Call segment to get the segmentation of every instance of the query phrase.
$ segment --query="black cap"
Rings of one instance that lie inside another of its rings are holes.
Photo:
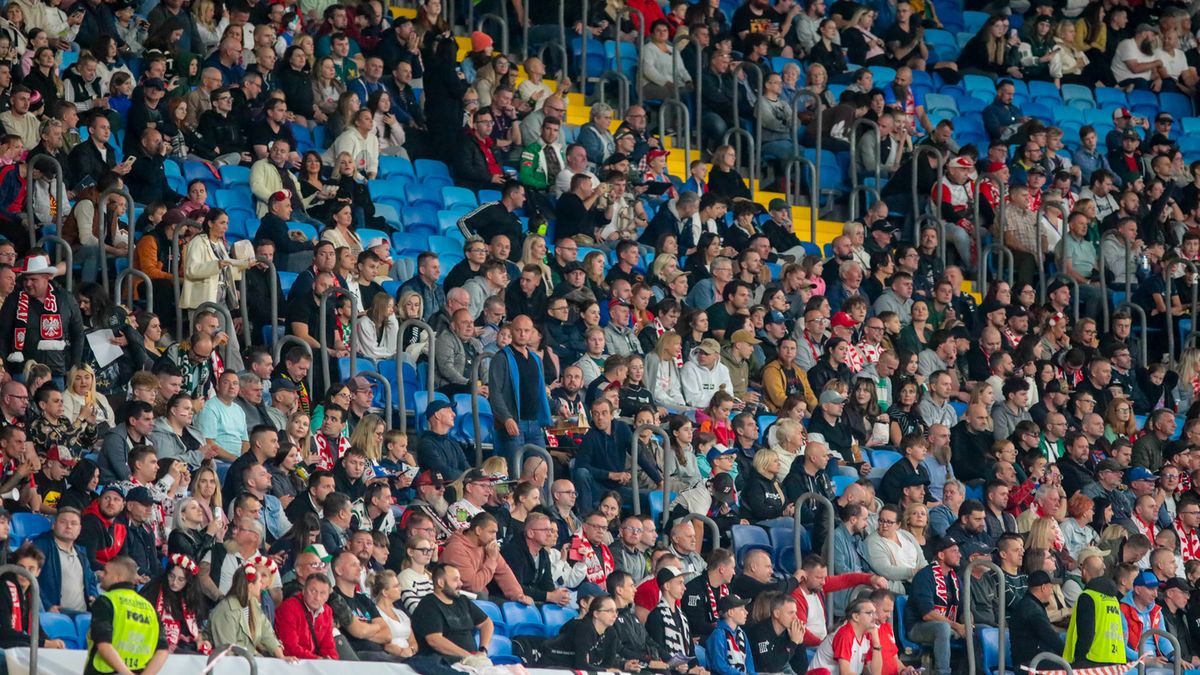
[[[994,312],[1008,309],[1008,307],[995,298],[991,298],[984,301],[980,307],[980,312],[984,315],[986,315]]]
[[[1045,385],[1044,393],[1057,393],[1070,394],[1069,389],[1064,385],[1062,380],[1057,379],[1053,379]]]
[[[1096,466],[1096,472],[1098,473],[1102,471],[1111,471],[1124,472],[1125,467],[1115,460],[1111,459],[1104,459]]]
[[[142,82],[142,89],[157,89],[163,91],[167,90],[165,84],[160,78],[148,78]]]
[[[734,482],[729,473],[719,473],[710,480],[710,488],[714,501],[725,504],[730,504],[734,502]]]
[[[959,542],[951,536],[946,536],[937,541],[935,545],[935,553],[940,552],[959,545]]]
[[[1172,577],[1165,582],[1164,589],[1169,590],[1173,589],[1180,590],[1190,593],[1196,589],[1185,579],[1180,577]]]
[[[905,488],[919,486],[924,486],[929,484],[929,479],[919,473],[913,473],[905,476],[901,479],[900,487]]]
[[[893,235],[899,228],[889,221],[885,219],[881,219],[871,224],[870,231],[875,232],[885,232]]]
[[[990,555],[993,549],[981,543],[972,541],[966,543],[961,546],[961,551],[968,559],[972,556],[977,555]]]
[[[603,161],[603,166],[610,166],[623,161],[628,161],[629,157],[625,154],[620,152],[616,152]]]
[[[1068,284],[1061,279],[1056,279],[1051,282],[1047,288],[1047,294],[1050,294],[1064,288],[1068,288]]]
[[[1042,570],[1036,570],[1028,576],[1027,585],[1030,588],[1041,586],[1053,583],[1048,573]]]
[[[453,408],[453,405],[445,401],[439,400],[434,400],[428,404],[425,414],[426,420],[431,420],[434,415],[444,409]]]
[[[147,488],[143,486],[135,486],[125,496],[126,501],[140,503],[146,505],[154,505],[156,502]]]
[[[1162,145],[1171,146],[1175,144],[1165,135],[1161,134],[1154,134],[1150,139],[1149,146]]]
[[[1006,318],[1023,317],[1028,317],[1028,311],[1021,305],[1017,303],[1008,305]]]
[[[680,568],[672,566],[666,566],[659,570],[656,575],[656,581],[660,588],[667,583],[676,578],[684,576],[683,572]]]
[[[115,483],[109,483],[103,487],[100,491],[100,496],[110,492],[114,492],[120,495],[124,498],[124,493],[120,487]]]
[[[743,598],[735,594],[730,594],[719,599],[717,603],[717,610],[719,614],[723,614],[733,609],[741,607],[746,607],[751,601]]]
[[[566,264],[563,268],[563,275],[569,274],[573,272],[584,272],[586,271],[583,265],[578,261],[573,261]]]

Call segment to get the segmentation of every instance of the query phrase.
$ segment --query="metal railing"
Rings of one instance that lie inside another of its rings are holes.
[[[1037,673],[1037,666],[1044,661],[1049,661],[1061,667],[1066,671],[1068,675],[1073,675],[1074,671],[1071,665],[1062,656],[1049,652],[1042,652],[1033,657],[1026,670]]]
[[[681,134],[684,147],[684,165],[690,167],[692,150],[691,139],[691,121],[690,112],[686,104],[677,99],[668,98],[663,101],[659,109],[659,128],[660,134],[665,135],[667,127],[666,122],[668,108],[680,114],[675,115],[676,126],[675,143],[677,145]],[[680,122],[682,122],[682,130],[679,130]]]
[[[1008,258],[1012,259],[1011,251],[1007,251],[1003,243],[1002,237],[993,237],[992,244],[986,247],[983,244],[983,232],[981,212],[982,194],[982,185],[986,182],[995,186],[999,196],[997,209],[993,216],[993,223],[999,233],[1006,210],[1007,187],[1000,182],[988,177],[983,177],[975,183],[973,199],[973,211],[974,237],[977,260],[977,277],[980,281],[980,294],[986,297],[989,290],[987,282],[987,265],[985,252],[993,252],[1002,248],[1006,251]],[[1003,274],[1003,264],[997,264],[997,278]]]
[[[470,23],[475,25],[477,31],[484,32],[484,28],[488,21],[492,21],[500,25],[501,31],[501,38],[502,52],[506,55],[510,53],[509,36],[509,23],[506,16],[502,16],[494,13],[488,13],[479,17],[477,22],[472,19]],[[503,7],[503,11],[507,16],[507,3],[501,3]],[[473,11],[474,3],[471,3],[472,15]]]
[[[554,479],[554,465],[552,456],[546,448],[532,444],[526,444],[518,449],[514,457],[514,466],[509,467],[510,478],[514,476],[520,477],[526,454],[535,454],[542,458],[547,464],[547,477],[542,489],[543,504],[551,504],[551,490]]]
[[[824,507],[824,516],[826,524],[825,541],[823,549],[823,558],[825,562],[830,576],[836,575],[833,553],[834,543],[835,517],[833,503],[824,496],[814,492],[808,492],[799,496],[794,503],[793,543],[798,565],[801,556],[802,544],[802,536],[805,530],[802,520],[802,511],[805,504],[810,501],[816,501],[820,507]],[[827,625],[832,625],[832,604],[827,602],[825,605]],[[817,512],[816,517],[822,517]]]
[[[693,521],[699,521],[705,524],[711,535],[714,549],[720,547],[720,530],[716,523],[712,519],[707,516],[695,513],[688,513],[679,519],[677,523],[687,523]],[[666,530],[668,521],[666,517],[669,511],[669,504],[665,504],[663,512],[663,529]],[[697,548],[697,550],[702,549],[702,543]]]
[[[1134,303],[1127,299],[1116,306],[1116,310],[1128,309],[1131,313],[1140,319],[1141,339],[1138,341],[1140,346],[1140,359],[1139,366],[1145,367],[1148,362],[1148,344],[1147,334],[1148,322],[1146,312],[1141,306]]]
[[[321,294],[319,302],[319,335],[317,339],[320,348],[322,373],[324,386],[328,387],[333,384],[330,378],[329,347],[327,338],[328,330],[328,319],[327,312],[329,299],[333,296],[341,296],[353,299],[348,290],[332,285]],[[342,374],[342,378],[348,378],[355,374],[357,362],[357,331],[352,329],[350,343],[348,347],[350,363],[350,374]]]
[[[1166,326],[1168,345],[1168,352],[1171,363],[1175,363],[1175,318],[1171,310],[1170,302],[1173,296],[1173,276],[1171,271],[1174,266],[1179,265],[1185,268],[1185,273],[1189,273],[1193,281],[1190,285],[1191,289],[1191,301],[1189,319],[1192,323],[1192,330],[1183,340],[1183,348],[1191,342],[1192,337],[1198,334],[1195,323],[1200,301],[1200,270],[1195,263],[1185,259],[1175,259],[1164,265],[1165,289],[1164,297],[1168,303],[1166,318]]]
[[[823,117],[825,113],[825,102],[811,91],[802,90],[797,92],[792,101],[792,114],[790,120],[792,141],[798,155],[803,156],[803,150],[805,146],[801,143],[799,135],[799,126],[800,104],[806,100],[812,100],[814,118],[811,124],[816,125],[814,161],[814,182],[818,187],[819,192],[820,173],[822,161],[821,157],[823,146]],[[815,201],[811,208],[819,208],[819,204]]]
[[[809,195],[809,210],[810,232],[809,241],[815,244],[819,202],[819,178],[818,169],[814,162],[800,154],[789,159],[785,166],[785,197],[790,205],[796,205],[799,201],[802,184],[802,176],[794,176],[793,169],[798,166],[802,169],[807,168],[810,172]],[[791,190],[795,185],[795,191]]]
[[[40,591],[38,580],[30,571],[20,565],[12,564],[0,565],[0,575],[12,573],[25,578],[30,584],[29,593],[34,605],[29,613],[29,633],[31,640],[29,656],[29,673],[34,674],[38,673],[38,651],[41,634],[40,613],[37,608]]]
[[[429,324],[420,319],[410,318],[401,323],[398,333],[400,337],[397,341],[395,361],[397,380],[397,403],[400,414],[400,429],[401,433],[407,433],[407,404],[404,382],[403,365],[405,363],[402,337],[408,327],[414,326],[427,332],[429,337],[427,367],[427,386],[428,398],[427,405],[433,401],[435,388],[434,381],[436,377],[435,365],[436,343],[436,333]],[[476,464],[481,464],[481,456]]]
[[[255,655],[245,648],[236,644],[222,645],[214,647],[206,662],[206,666],[211,666],[217,661],[227,657],[230,654],[242,657],[249,663],[249,675],[257,675],[257,665],[255,659]],[[213,669],[205,668],[206,673]],[[31,673],[36,671],[32,669],[31,663]]]
[[[107,242],[109,234],[108,229],[108,204],[114,196],[122,196],[126,199],[125,213],[126,217],[131,219],[132,211],[135,203],[129,191],[123,187],[118,188],[114,186],[104,191],[98,199],[98,232],[101,278],[103,287],[106,294],[110,291],[108,272],[108,263]],[[128,252],[132,255],[133,245],[133,228],[130,226],[127,244]]]
[[[27,168],[30,172],[27,181],[32,182],[32,171],[44,172],[42,167],[48,165],[53,175],[51,183],[52,196],[56,204],[54,223],[56,227],[55,235],[62,236],[64,219],[63,213],[70,208],[67,197],[63,170],[61,164],[54,158],[45,154],[38,154],[26,159]],[[25,212],[27,225],[29,229],[30,243],[32,247],[37,248],[39,225],[35,214],[32,193],[26,196]],[[68,266],[68,277],[71,272]]]
[[[386,429],[391,429],[393,420],[393,390],[390,382],[384,376],[377,372],[372,370],[363,370],[353,374],[379,383],[383,386],[385,395],[384,402],[384,410],[386,425]]]
[[[1006,589],[1003,571],[998,565],[988,560],[976,560],[968,563],[962,573],[964,621],[967,637],[966,642],[968,673],[981,672],[976,669],[976,641],[974,637],[974,619],[971,607],[972,590],[974,579],[972,572],[976,567],[995,573],[999,579],[997,605],[1000,609],[998,630],[999,658],[997,673],[1005,673],[1006,646],[1007,640],[1007,616],[1005,599]]]
[[[1039,304],[1044,304],[1046,300],[1047,281],[1046,276],[1046,258],[1047,252],[1043,244],[1042,223],[1046,216],[1046,211],[1049,206],[1047,200],[1043,199],[1035,215],[1034,230],[1035,249],[1034,253],[1037,265],[1038,299]],[[1079,289],[1076,283],[1076,292]]]
[[[750,87],[755,97],[754,104],[751,109],[755,111],[753,136],[741,126],[740,107],[737,103],[738,97],[735,89],[735,104],[733,108],[733,123],[722,139],[722,144],[728,144],[732,132],[739,129],[750,141],[749,157],[750,167],[749,177],[752,196],[757,192],[757,180],[761,166],[761,152],[762,124],[761,117],[757,112],[758,102],[762,100],[764,95],[765,76],[763,70],[751,62],[742,61],[729,71],[735,85],[739,89],[743,86],[739,81],[739,74],[745,74],[747,85],[750,85],[751,72],[757,80],[756,87]],[[739,162],[742,156],[742,147],[739,141],[735,146]],[[741,138],[743,134],[735,132],[734,137]]]
[[[73,289],[73,251],[70,244],[59,235],[43,235],[35,244],[35,248],[45,249],[45,243],[51,243],[55,244],[56,249],[61,249],[64,253],[67,273],[64,276],[64,281],[65,289],[70,293]]]
[[[243,345],[248,346],[253,343],[253,339],[247,299],[249,295],[247,275],[248,269],[242,269],[238,280],[239,292],[239,300],[238,307],[242,320]]]
[[[919,241],[919,223],[921,219],[922,204],[918,187],[921,162],[926,155],[933,155],[936,160],[934,186],[939,185],[945,173],[946,156],[937,148],[930,145],[918,145],[913,149],[911,163],[911,196],[912,202],[911,215],[914,225],[914,229],[912,241]],[[943,248],[942,259],[945,259],[944,250],[945,240],[944,236],[939,238],[940,244]]]
[[[176,338],[183,339],[184,322],[181,304],[182,266],[181,257],[180,234],[184,227],[176,227],[172,235],[172,253],[170,263],[170,269],[172,276],[172,287],[175,310]]]
[[[679,67],[682,61],[682,52],[681,45],[690,43],[692,39],[690,35],[678,35],[671,41],[672,49],[672,83],[675,101],[682,102],[682,98],[679,74]],[[699,67],[696,71],[698,75],[702,71]]]
[[[634,426],[630,453],[631,463],[631,473],[632,507],[635,515],[640,515],[640,511],[639,464],[638,436],[642,431],[649,430],[661,437],[664,457],[659,469],[663,472],[662,488],[664,511],[669,510],[669,478],[670,472],[666,466],[671,456],[671,437],[666,428],[660,425],[648,424]]]
[[[858,220],[858,196],[860,192],[872,195],[876,201],[881,201],[881,196],[878,188],[882,179],[881,168],[883,147],[882,138],[878,125],[875,121],[865,118],[858,118],[853,124],[850,131],[850,163],[849,172],[851,184],[849,210],[850,220]],[[858,148],[859,128],[863,126],[869,127],[865,133],[874,133],[876,137],[876,145],[878,154],[874,171],[875,183],[873,187],[859,184],[858,169],[859,159]]]
[[[146,272],[132,267],[128,267],[118,274],[114,282],[113,297],[114,304],[121,304],[121,294],[122,282],[131,277],[135,277],[144,282],[146,290],[147,307],[152,312],[154,307],[154,292],[152,284],[152,280]],[[132,311],[134,305],[136,285],[131,278],[128,289],[126,306]],[[243,297],[245,297],[245,292],[243,288]],[[249,344],[248,340],[245,344]]]
[[[497,356],[495,352],[488,354],[481,354],[475,357],[475,363],[470,364],[470,376],[467,385],[470,389],[470,423],[475,434],[475,467],[484,464],[484,442],[482,438],[485,430],[479,422],[479,372],[484,364]],[[430,351],[433,352],[433,345],[430,341]]]
[[[693,83],[695,88],[694,95],[694,99],[696,122],[695,127],[697,152],[702,157],[705,149],[703,141],[703,100],[702,96],[703,90],[702,76],[703,70],[703,49],[698,48],[694,50],[696,55],[695,57],[696,65],[694,72],[695,76]]]
[[[1181,645],[1177,637],[1170,633],[1161,629],[1155,628],[1151,628],[1142,632],[1142,640],[1149,636],[1167,640],[1172,645],[1174,657],[1172,660],[1172,666],[1174,671],[1174,675],[1182,675],[1182,665],[1180,651]],[[1139,672],[1144,675],[1146,666],[1144,662],[1139,664]],[[1156,652],[1161,652],[1156,638],[1154,645]],[[1137,650],[1140,652],[1140,644]]]
[[[618,26],[618,34],[621,20],[626,17],[635,23],[636,29],[638,49],[637,54],[638,59],[637,72],[633,85],[637,95],[638,105],[644,105],[644,89],[643,84],[645,79],[640,73],[640,59],[645,47],[645,36],[648,28],[644,13],[637,9],[622,4],[618,9],[613,23]],[[618,71],[623,72],[621,54],[623,41],[619,37],[614,42],[614,57]]]
[[[221,329],[227,336],[232,336],[236,337],[235,326],[232,315],[226,306],[215,302],[204,302],[197,306],[193,311],[193,317],[194,317],[205,311],[211,311],[216,313],[222,324]],[[232,341],[227,341],[224,346],[224,357],[227,363],[229,359],[229,352],[233,348]]]
[[[270,299],[269,303],[271,316],[271,339],[270,343],[272,347],[280,338],[281,332],[279,328],[280,319],[278,303],[279,289],[279,281],[277,269],[273,261],[263,261],[268,265],[270,294]]]
[[[617,107],[614,115],[619,118],[624,116],[629,107],[629,92],[631,85],[629,78],[619,70],[605,70],[597,79],[596,91],[598,101],[607,101],[607,83],[611,80],[616,80],[619,85],[617,92]]]
[[[283,349],[286,345],[295,345],[301,347],[310,360],[313,360],[314,353],[310,345],[298,337],[293,335],[283,335],[276,340],[272,346],[274,360],[277,364],[283,361],[282,357]],[[311,401],[313,385],[313,372],[311,366],[305,378],[305,384],[308,390]]]
[[[543,44],[540,48],[537,55],[542,62],[546,64],[545,54],[548,49],[557,49],[562,59],[562,70],[557,74],[555,79],[559,82],[565,77],[567,77],[569,54],[565,45],[565,36],[563,42],[549,41]],[[528,22],[525,27],[526,36],[524,40],[528,46]],[[560,12],[562,6],[560,1]],[[564,94],[564,104],[566,100]]]

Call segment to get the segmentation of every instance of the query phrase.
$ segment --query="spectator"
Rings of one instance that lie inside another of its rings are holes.
[[[331,584],[323,574],[312,574],[305,579],[301,592],[284,600],[276,610],[275,629],[285,655],[299,659],[335,659],[339,658],[333,635],[333,610],[327,605],[331,592]]]
[[[298,663],[298,658],[286,654],[260,603],[263,572],[258,568],[267,566],[264,557],[261,563],[249,562],[237,568],[232,577],[229,591],[211,612],[209,625],[213,640],[218,644],[237,644],[253,653],[272,656],[293,663]]]
[[[497,523],[491,514],[482,513],[472,517],[465,531],[451,535],[441,561],[459,568],[466,575],[462,587],[475,593],[486,593],[494,583],[507,599],[532,605],[533,600],[524,590],[514,575],[506,560],[500,557],[500,543],[496,541]]]
[[[38,576],[42,607],[51,612],[72,615],[88,612],[99,591],[96,577],[90,565],[86,549],[78,542],[81,532],[81,514],[75,508],[65,507],[58,511],[51,530],[35,538],[32,543],[41,553],[45,561]]]
[[[494,630],[491,619],[473,603],[459,593],[462,587],[461,574],[456,567],[446,564],[438,564],[432,569],[433,592],[421,600],[414,615],[413,629],[420,645],[420,655],[437,655],[454,663],[486,652]],[[474,629],[479,629],[479,639],[477,644],[473,634]]]

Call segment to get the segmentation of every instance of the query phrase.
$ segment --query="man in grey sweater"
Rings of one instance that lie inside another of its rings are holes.
[[[483,351],[482,346],[474,336],[474,322],[468,309],[460,309],[453,314],[450,330],[438,333],[434,360],[435,370],[435,388],[449,396],[460,393],[467,393],[471,385],[467,376],[471,362]]]

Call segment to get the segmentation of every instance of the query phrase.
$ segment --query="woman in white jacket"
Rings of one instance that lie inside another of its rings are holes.
[[[869,565],[876,572],[888,580],[890,590],[897,593],[905,593],[905,583],[911,581],[916,572],[926,567],[928,563],[922,550],[912,534],[900,527],[901,515],[895,506],[886,506],[880,509],[878,517],[879,523],[877,531],[866,538],[866,552]]]
[[[664,406],[683,409],[688,407],[683,395],[680,363],[682,359],[682,339],[676,332],[668,332],[660,336],[654,351],[647,355],[645,360],[647,385],[655,401]]]
[[[378,292],[374,297],[370,307],[365,314],[358,319],[356,326],[358,333],[358,355],[375,361],[395,358],[399,329],[399,323],[395,315],[395,301],[386,292]]]
[[[361,108],[354,116],[353,126],[344,130],[337,138],[324,157],[325,163],[332,165],[337,157],[344,152],[349,153],[354,160],[356,168],[369,180],[377,177],[380,152],[378,138],[374,131],[374,115],[368,108]]]
[[[665,99],[675,96],[675,89],[691,90],[692,86],[691,76],[685,67],[679,54],[670,41],[670,28],[666,21],[658,20],[651,27],[651,42],[643,47],[640,63],[642,72],[646,79],[645,97],[649,99]]]
[[[183,254],[183,281],[180,305],[183,309],[193,309],[206,302],[226,303],[228,298],[237,293],[236,284],[249,261],[234,260],[230,257],[225,238],[228,229],[229,217],[221,208],[209,209],[205,217],[203,234],[192,239],[185,248]]]

